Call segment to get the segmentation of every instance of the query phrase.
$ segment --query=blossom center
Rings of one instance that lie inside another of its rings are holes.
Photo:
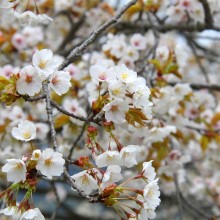
[[[113,161],[114,160],[114,156],[107,155],[106,161],[107,160],[109,162]]]
[[[116,105],[112,105],[111,108],[112,113],[113,112],[118,111],[118,106]]]
[[[25,80],[27,83],[31,83],[33,78],[31,77],[33,76],[27,75],[26,76]]]
[[[116,88],[118,89],[114,89],[112,92],[113,95],[119,95],[120,93],[120,88]]]
[[[36,153],[38,152],[34,153],[34,158],[39,159],[40,157],[40,153]]]
[[[54,77],[52,80],[52,84],[55,85],[56,85],[60,82],[59,81],[58,77]]]
[[[131,50],[128,54],[128,55],[132,57],[134,54]]]
[[[21,165],[23,164],[20,163],[16,164],[17,165],[13,168],[16,170],[21,170],[23,166]]]
[[[106,77],[105,73],[101,73],[99,76],[99,79],[102,80],[106,80],[107,77]]]
[[[124,152],[123,154],[123,158],[125,158],[129,156],[129,153],[128,152]]]
[[[45,69],[47,61],[48,60],[40,60],[39,65],[39,66],[41,69]]]
[[[154,194],[152,190],[149,190],[147,194],[148,196],[152,198]]]
[[[53,159],[49,158],[45,160],[45,166],[50,167],[52,164],[52,160]]]
[[[23,132],[23,137],[24,139],[28,139],[32,136],[31,135],[30,131],[27,131]]]
[[[83,185],[88,185],[89,183],[89,178],[85,175],[84,175],[81,177],[81,181]]]
[[[134,44],[135,46],[139,46],[140,42],[139,41],[135,41]]]
[[[122,79],[125,80],[128,78],[128,74],[127,73],[123,73],[121,76]]]

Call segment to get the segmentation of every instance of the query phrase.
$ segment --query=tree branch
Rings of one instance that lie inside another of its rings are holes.
[[[65,47],[73,38],[73,37],[78,30],[84,22],[85,20],[85,15],[83,14],[76,23],[73,23],[69,32],[59,47],[57,51],[58,51],[59,54],[59,50],[60,51],[64,49],[65,49]]]
[[[158,25],[146,23],[142,22],[143,23],[135,23],[123,22],[119,22],[115,27],[118,31],[128,29],[132,30],[132,32],[141,30],[142,29],[145,31],[151,30],[153,29],[159,32],[163,33],[175,30],[177,31],[184,32],[201,32],[205,30],[211,30],[220,31],[220,27],[219,26],[209,25],[205,23],[201,24],[202,23],[192,24],[168,24]]]
[[[58,144],[56,138],[56,131],[54,127],[54,124],[52,115],[52,113],[53,115],[50,101],[50,96],[49,92],[48,83],[46,80],[44,83],[43,81],[43,91],[45,95],[46,109],[47,110],[48,122],[50,127],[51,137],[53,145],[53,148],[56,152],[58,149]]]
[[[139,0],[130,0],[128,4],[124,5],[116,14],[116,15],[102,25],[97,29],[93,31],[93,32],[81,45],[77,47],[69,54],[64,62],[60,65],[59,70],[61,70],[67,66],[71,63],[76,59],[80,57],[85,49],[96,40],[99,35],[109,27],[114,24],[118,22],[119,19],[127,10],[129,8],[137,2]]]
[[[213,19],[209,5],[210,4],[206,1],[208,0],[199,0],[199,1],[203,6],[205,17],[205,22],[207,25],[212,26],[213,24]]]
[[[197,90],[206,89],[211,91],[215,90],[213,91],[219,91],[220,93],[220,85],[216,84],[204,84],[194,83],[190,83],[189,86],[193,89]],[[180,82],[171,82],[167,84],[170,84],[168,85],[174,86]]]

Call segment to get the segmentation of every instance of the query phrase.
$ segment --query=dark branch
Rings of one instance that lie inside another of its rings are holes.
[[[93,32],[81,45],[77,47],[68,55],[66,59],[61,65],[59,68],[61,70],[67,66],[71,63],[76,59],[80,57],[85,49],[96,40],[99,35],[112,25],[118,22],[119,19],[127,10],[129,8],[137,2],[139,0],[133,0],[131,1],[120,9],[116,14],[116,15],[102,25],[97,29],[93,31]]]

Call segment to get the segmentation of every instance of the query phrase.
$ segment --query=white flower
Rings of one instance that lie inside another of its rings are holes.
[[[91,77],[96,80],[100,82],[109,82],[115,80],[116,78],[114,71],[112,68],[109,69],[104,66],[98,65],[93,65],[92,67],[91,65],[90,71]]]
[[[193,92],[192,91],[192,90],[189,84],[185,83],[180,84],[179,82],[178,84],[177,84],[173,87],[173,91],[175,95],[175,97],[177,101],[181,101],[185,96]]]
[[[146,49],[147,39],[145,37],[138,33],[134,33],[136,34],[133,34],[130,40],[131,45],[136,49],[138,50],[142,50]]]
[[[14,13],[15,16],[18,20],[21,25],[27,25],[34,26],[40,24],[49,24],[52,20],[53,22],[53,19],[49,17],[45,14],[38,14],[38,15],[34,13],[31,11],[26,11],[22,13],[18,13],[19,12],[15,11],[16,13]]]
[[[38,19],[36,14],[31,11],[26,11],[22,13],[18,13],[18,12],[14,14],[15,16],[18,20],[20,24],[25,25],[29,24],[30,25],[36,25],[38,23]]]
[[[111,121],[119,124],[125,122],[125,113],[129,110],[129,106],[128,103],[121,99],[116,99],[111,102],[107,104],[103,107],[103,111],[105,111],[105,117],[107,121]]]
[[[57,71],[53,73],[50,78],[50,84],[49,84],[52,89],[59,95],[62,95],[68,92],[68,91],[71,86],[71,81],[70,83],[71,78],[70,74],[68,72],[62,71]]]
[[[20,220],[45,220],[45,219],[41,212],[38,208],[33,208],[35,209],[30,209],[25,212],[21,217]]]
[[[154,209],[149,209],[151,208],[146,209],[142,208],[140,214],[138,216],[138,220],[143,220],[154,219],[156,217],[156,213],[155,213]]]
[[[158,59],[162,62],[166,62],[169,57],[170,53],[169,49],[168,47],[163,45],[164,46],[159,46],[156,50],[156,55],[157,59]]]
[[[87,173],[87,171],[83,171],[79,173],[72,176],[71,177],[75,182],[76,186],[86,194],[89,195],[93,190],[97,190],[98,188],[97,182],[92,176]]]
[[[158,179],[155,180],[146,185],[144,189],[144,200],[145,198],[144,206],[147,210],[149,208],[151,209],[155,209],[160,203],[160,198],[159,200],[160,193],[158,185]]]
[[[43,78],[47,77],[51,74],[58,68],[62,61],[57,57],[53,57],[53,53],[51,50],[47,49],[42,49],[44,50],[36,50],[33,56],[32,61],[33,64],[37,70],[41,73]]]
[[[134,105],[139,107],[140,106],[151,106],[152,104],[153,103],[149,102],[150,90],[147,86],[138,87],[140,86],[138,86],[134,94],[133,95]]]
[[[36,127],[34,123],[27,120],[23,120],[25,121],[21,121],[18,125],[18,127],[14,127],[12,130],[12,135],[15,139],[27,142],[28,141],[29,141],[35,138],[36,136]]]
[[[78,80],[82,80],[80,79],[84,76],[83,75],[80,68],[77,66],[71,63],[72,64],[69,64],[65,69],[64,67],[64,71],[69,72],[70,75],[72,79]]]
[[[5,172],[7,175],[7,180],[14,183],[17,183],[21,181],[24,182],[26,179],[26,168],[25,164],[22,160],[18,159],[7,159],[7,163],[2,167],[2,172]]]
[[[119,81],[114,81],[110,83],[108,87],[109,93],[111,97],[116,98],[124,98],[126,93],[126,86],[124,85],[125,84]]]
[[[11,8],[17,4],[18,2],[18,0],[13,2],[9,2],[8,0],[0,0],[0,9],[7,9]]]
[[[145,87],[146,85],[146,80],[142,77],[137,77],[136,79],[129,83],[126,83],[126,85],[127,89],[126,89],[129,93],[133,94],[139,87]]]
[[[104,175],[102,180],[102,184],[106,185],[105,186],[111,183],[117,182],[121,180],[123,178],[120,172],[121,172],[121,167],[117,165],[111,165],[113,166],[109,166],[106,171]]]
[[[176,133],[176,127],[171,125],[167,125],[169,126],[159,127],[154,127],[147,132],[146,137],[144,140],[145,143],[162,142],[166,137],[172,133]]]
[[[44,38],[43,29],[40,27],[35,27],[27,26],[22,29],[22,35],[23,35],[28,46],[32,47],[36,46],[39,42],[42,42]]]
[[[113,56],[114,56],[119,59],[120,58],[124,56],[124,50],[126,47],[125,39],[125,35],[115,35],[109,34],[108,37],[109,38],[106,44],[104,46],[103,44],[102,50],[106,52],[108,51]]]
[[[135,61],[139,58],[139,54],[137,50],[134,50],[134,48],[130,46],[131,47],[126,47],[124,53],[125,51],[125,57],[129,58],[134,62]],[[126,62],[125,64],[127,65]],[[123,58],[124,60],[124,57]]]
[[[137,77],[137,73],[132,70],[127,68],[123,63],[122,65],[118,66],[117,65],[114,69],[116,73],[116,75],[118,79],[119,80],[120,80],[125,83],[130,83],[134,81],[134,79],[135,81]]]
[[[30,96],[34,96],[35,94],[40,92],[42,85],[42,81],[39,74],[35,68],[32,66],[30,65],[25,67],[20,70],[20,76],[16,83],[16,88],[18,93],[24,95],[26,94]]]
[[[143,167],[142,171],[143,175],[147,180],[149,182],[153,181],[154,180],[156,175],[154,167],[152,167],[152,162],[154,161],[148,161],[150,162],[145,162],[143,163]]]
[[[16,206],[9,206],[5,208],[1,210],[0,209],[0,214],[4,214],[6,216],[13,216],[17,214],[18,212],[18,207]]]
[[[65,160],[62,158],[62,154],[51,149],[48,148],[43,151],[39,160],[38,161],[36,168],[38,170],[44,175],[50,179],[52,179],[52,176],[60,176],[63,172]]]
[[[59,1],[61,0],[55,0],[54,2],[54,6],[55,12],[61,11],[68,10],[68,8],[72,8],[71,7],[74,3],[74,1],[72,0],[65,0]]]
[[[40,14],[36,15],[38,16],[38,22],[46,25],[53,21],[53,19],[47,15],[45,14]]]
[[[126,147],[123,147],[121,151],[120,150],[120,154],[121,164],[129,168],[137,164],[136,158],[137,146],[134,145],[130,145]]]
[[[119,152],[117,151],[107,151],[103,153],[96,157],[95,162],[96,160],[96,165],[99,167],[103,167],[112,165],[116,165],[120,164],[120,159]]]
[[[32,160],[39,160],[41,156],[41,150],[34,150],[32,153],[31,161]]]
[[[6,65],[1,68],[0,69],[0,73],[1,73],[0,75],[6,77],[8,79],[13,75],[18,73],[20,69],[21,68],[16,67],[12,67],[14,66],[7,64],[9,65]]]
[[[73,114],[80,117],[86,117],[87,114],[84,108],[81,107],[80,104],[77,99],[74,99],[68,98],[64,100],[63,105],[64,109]],[[69,119],[74,123],[80,125],[82,125],[82,121],[76,119],[72,117]]]
[[[25,39],[23,35],[19,33],[15,33],[12,38],[11,41],[13,45],[17,50],[21,50],[25,48],[27,45]]]

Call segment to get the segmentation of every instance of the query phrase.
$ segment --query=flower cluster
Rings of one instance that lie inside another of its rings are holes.
[[[178,215],[177,201],[182,214],[185,218],[185,209],[193,209],[193,213],[208,219],[216,219],[220,214],[220,176],[218,171],[219,163],[220,126],[219,81],[219,39],[220,1],[216,0],[136,0],[131,0],[121,9],[122,1],[116,5],[116,1],[58,0],[40,0],[36,1],[0,0],[0,171],[0,199],[5,205],[0,214],[17,219],[45,219],[43,215],[46,207],[39,206],[32,198],[39,195],[41,187],[46,191],[45,200],[56,202],[60,210],[50,214],[54,219],[59,218],[64,206],[75,198],[74,190],[89,202],[85,208],[83,202],[79,201],[79,206],[70,206],[76,215],[81,215],[81,211],[90,213],[89,204],[100,203],[115,210],[111,215],[118,214],[121,219],[138,220],[154,219],[156,215],[155,211],[162,198],[160,217],[164,219],[174,219]],[[169,202],[168,206],[173,212],[167,212],[167,201],[176,198],[177,202]],[[105,219],[105,208],[98,218]],[[202,206],[210,208],[207,213],[202,210]],[[111,28],[112,23],[116,24]]]
[[[57,70],[62,61],[59,57],[53,56],[52,50],[44,49],[42,50],[36,50],[33,56],[32,62],[33,66],[31,65],[25,67],[20,70],[16,84],[17,92],[22,95],[26,95],[33,96],[41,91],[42,87],[42,81],[48,78],[49,76],[50,83],[50,87],[59,95],[65,94],[69,89],[71,85],[70,80],[71,78],[69,73],[65,71],[59,71]]]
[[[38,208],[32,209],[33,205],[32,197],[32,193],[36,190],[37,177],[41,174],[51,180],[55,176],[59,176],[63,173],[65,160],[63,158],[62,154],[51,149],[47,148],[44,150],[35,150],[30,154],[26,155],[21,159],[7,159],[6,164],[2,168],[2,172],[6,173],[7,179],[8,181],[13,183],[11,186],[0,194],[0,199],[4,198],[5,201],[8,206],[7,208],[0,211],[0,215],[2,213],[7,216],[11,216],[15,214],[22,215],[19,219],[45,219],[41,213]],[[12,135],[18,140],[24,141],[26,142],[32,140],[36,137],[36,128],[35,124],[29,121],[25,120],[20,122],[17,127],[12,128]],[[16,206],[16,199],[19,189],[27,189],[27,193],[25,194],[24,198],[20,204]]]
[[[28,179],[26,179],[28,175],[26,171],[31,172],[35,169],[41,172],[45,176],[50,179],[54,176],[60,176],[63,172],[63,166],[65,162],[63,158],[61,153],[55,152],[51,149],[46,149],[41,152],[41,150],[34,150],[31,156],[29,155],[23,158],[22,160],[18,159],[8,159],[6,164],[2,167],[2,171],[6,173],[8,181],[15,183],[24,182]],[[22,121],[17,125],[19,126],[12,129],[12,136],[18,140],[24,141],[26,142],[32,140],[36,137],[36,128],[35,124],[29,121],[25,120],[26,121]],[[30,169],[29,165],[31,167],[31,171]]]
[[[146,82],[144,78],[138,77],[136,72],[128,68],[124,64],[118,66],[107,68],[104,66],[99,65],[95,65],[90,68],[90,73],[92,78],[95,82],[99,83],[99,91],[98,99],[93,102],[93,110],[98,111],[101,107],[101,110],[105,112],[105,119],[109,122],[113,122],[117,124],[120,124],[126,121],[131,124],[135,126],[138,124],[143,125],[145,121],[151,119],[151,108],[152,104],[149,100],[150,93],[150,89],[146,86]],[[107,83],[107,90],[109,95],[102,100],[100,93],[100,91],[103,83]]]
[[[117,185],[116,183],[123,179],[120,166],[116,165],[107,165],[106,172],[100,169],[94,168],[86,170],[74,175],[71,177],[75,182],[76,184],[84,193],[89,194],[94,190],[99,190],[100,196],[100,201],[104,203],[107,206],[112,206],[119,214],[123,218],[143,220],[151,219],[156,216],[155,211],[156,207],[161,203],[159,198],[160,194],[158,184],[158,179],[155,179],[156,174],[154,169],[152,166],[152,161],[143,163],[143,168],[140,174]],[[117,164],[117,161],[115,161],[114,154],[110,155],[109,153],[107,161],[111,161],[111,164]],[[120,214],[119,210],[124,211]]]

